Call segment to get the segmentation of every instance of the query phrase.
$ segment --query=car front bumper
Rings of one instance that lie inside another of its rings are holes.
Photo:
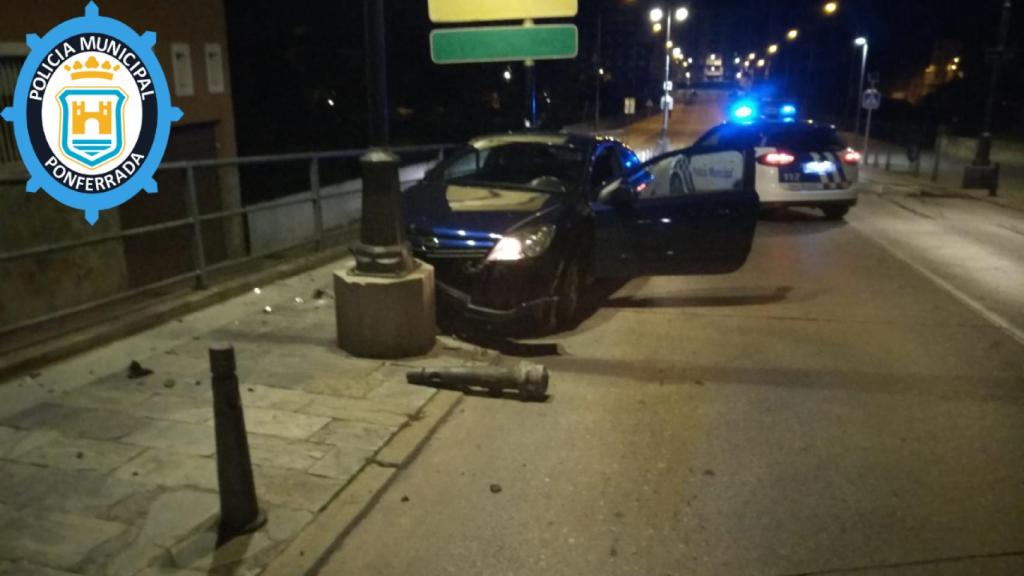
[[[535,317],[553,305],[557,304],[558,298],[554,296],[535,299],[523,302],[513,307],[505,309],[482,306],[474,303],[470,295],[441,281],[435,280],[438,296],[442,306],[448,306],[464,317],[482,322],[488,325],[506,327],[516,326]]]

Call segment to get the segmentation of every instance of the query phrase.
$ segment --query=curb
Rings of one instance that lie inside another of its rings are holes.
[[[422,407],[416,418],[389,440],[381,450],[295,538],[280,555],[273,559],[259,575],[264,576],[307,576],[316,573],[356,527],[370,512],[401,470],[415,458],[426,443],[462,400],[463,393],[441,390]]]
[[[189,313],[217,304],[246,292],[254,285],[265,284],[303,273],[346,256],[352,240],[347,238],[343,245],[260,271],[228,280],[209,288],[170,296],[163,300],[129,314],[115,317],[104,323],[67,333],[52,339],[18,349],[0,357],[0,379],[5,379],[18,373],[80,353],[138,333]]]

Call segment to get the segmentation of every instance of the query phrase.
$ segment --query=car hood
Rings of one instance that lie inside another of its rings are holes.
[[[406,222],[415,233],[430,234],[439,231],[464,231],[467,238],[479,235],[486,238],[504,234],[531,222],[545,220],[568,203],[569,196],[514,189],[503,189],[498,186],[473,186],[432,182],[426,182],[409,189],[404,196]]]

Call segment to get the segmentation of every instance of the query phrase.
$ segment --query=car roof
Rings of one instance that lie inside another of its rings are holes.
[[[620,143],[615,139],[610,137],[585,134],[562,132],[516,132],[510,133],[488,135],[475,138],[469,142],[470,146],[480,149],[490,148],[507,144],[522,143],[527,143],[557,146],[566,146],[574,148],[590,148],[602,142],[613,142]]]
[[[719,125],[720,128],[732,128],[738,131],[746,130],[751,131],[755,130],[765,132],[794,132],[805,131],[809,132],[822,130],[835,131],[836,127],[830,124],[814,122],[813,120],[805,120],[787,121],[771,119],[764,119],[753,122],[738,123],[734,122],[725,122]]]

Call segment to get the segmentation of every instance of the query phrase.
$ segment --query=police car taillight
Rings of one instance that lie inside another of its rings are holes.
[[[848,149],[840,156],[843,164],[851,165],[855,165],[860,163],[862,156],[860,153],[852,149]]]
[[[795,158],[793,155],[786,152],[771,152],[762,155],[757,158],[757,162],[763,165],[774,167],[779,167],[791,165],[795,162]]]

